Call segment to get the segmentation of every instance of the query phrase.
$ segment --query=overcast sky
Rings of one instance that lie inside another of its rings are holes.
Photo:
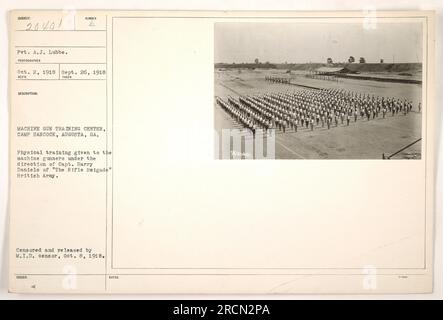
[[[416,62],[422,62],[422,28],[421,23],[377,23],[376,29],[364,29],[361,24],[349,23],[260,23],[246,22],[234,23],[215,23],[215,62],[239,63],[244,62],[253,62],[256,57],[262,62],[287,63],[321,62],[325,63],[328,57],[332,58],[334,62],[345,62],[352,54],[358,63],[359,57],[364,57],[367,62],[379,62],[382,57],[385,63]]]

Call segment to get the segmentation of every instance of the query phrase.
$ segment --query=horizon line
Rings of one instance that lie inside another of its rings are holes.
[[[406,64],[404,63],[411,64],[422,64],[423,62],[389,62],[367,62],[361,63],[357,61],[351,63],[349,62],[333,62],[332,65],[337,64]],[[288,64],[286,65],[295,64],[329,64],[331,63],[323,62],[261,62],[257,65],[263,64],[261,65],[274,64]],[[214,64],[256,64],[258,63],[252,62],[214,62]]]

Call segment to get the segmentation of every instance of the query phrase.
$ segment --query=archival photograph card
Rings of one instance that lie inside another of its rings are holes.
[[[433,244],[435,143],[434,60],[434,13],[429,11],[380,12],[263,12],[19,10],[9,13],[10,188],[9,193],[9,291],[16,293],[140,293],[163,294],[316,294],[431,293],[433,286]]]

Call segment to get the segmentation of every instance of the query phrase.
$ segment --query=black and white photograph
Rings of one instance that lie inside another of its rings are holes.
[[[215,159],[358,159],[413,160],[422,158],[422,115],[423,109],[422,92],[426,69],[423,64],[423,23],[411,21],[389,22],[378,21],[348,22],[344,19],[339,21],[251,22],[224,22],[214,23],[214,119],[216,148]]]

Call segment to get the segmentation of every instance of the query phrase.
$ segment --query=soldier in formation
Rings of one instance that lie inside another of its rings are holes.
[[[336,127],[340,124],[349,126],[353,116],[354,121],[369,121],[381,117],[385,118],[390,113],[392,117],[401,114],[406,116],[412,109],[412,102],[406,99],[389,98],[355,92],[342,89],[324,89],[314,90],[308,89],[289,93],[269,93],[257,95],[241,96],[237,98],[229,97],[225,100],[219,97],[216,98],[217,103],[225,110],[238,122],[255,133],[258,128],[266,130],[273,128],[285,132],[288,128],[296,130],[301,128],[313,130],[326,125],[329,130],[333,121]]]

